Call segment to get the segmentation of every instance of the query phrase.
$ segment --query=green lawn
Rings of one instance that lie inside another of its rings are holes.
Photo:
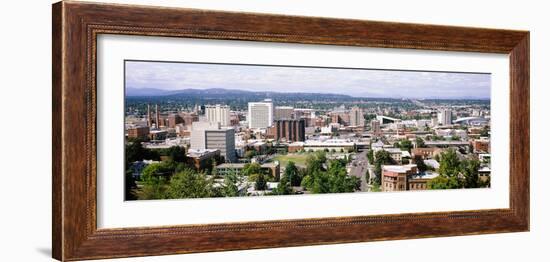
[[[306,161],[307,157],[310,153],[302,153],[292,154],[293,153],[285,155],[280,155],[273,158],[274,161],[279,161],[281,167],[285,167],[286,165],[289,161],[293,161],[296,165],[301,166],[305,166]]]

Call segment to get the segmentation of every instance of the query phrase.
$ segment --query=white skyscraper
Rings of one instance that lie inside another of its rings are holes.
[[[205,108],[205,114],[208,122],[213,123],[220,123],[221,126],[229,126],[230,124],[230,107],[226,105],[222,105],[216,104],[218,105],[207,105]]]
[[[248,102],[248,114],[247,121],[248,119],[249,128],[266,128],[271,126],[273,122],[274,118],[273,102],[270,99],[266,99],[262,102]]]
[[[365,121],[364,119],[363,110],[362,109],[356,106],[355,106],[351,109],[350,114],[350,125],[353,126],[363,126],[365,125]]]
[[[444,125],[451,125],[452,123],[452,110],[448,109],[442,109],[438,115],[438,120],[439,124]]]

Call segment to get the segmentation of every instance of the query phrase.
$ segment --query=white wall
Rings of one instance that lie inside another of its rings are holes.
[[[547,259],[546,248],[550,239],[548,201],[550,197],[549,190],[544,190],[550,183],[549,175],[545,163],[549,143],[545,136],[547,125],[545,102],[549,97],[550,80],[546,76],[549,69],[550,28],[544,25],[548,20],[544,1],[450,1],[348,1],[314,1],[281,0],[247,1],[243,0],[221,1],[208,0],[196,1],[177,1],[173,0],[155,1],[107,1],[109,2],[138,3],[240,11],[292,14],[394,21],[531,30],[531,119],[539,119],[531,124],[531,174],[533,182],[531,188],[531,233],[505,234],[336,245],[244,251],[128,259],[122,261],[292,261],[296,260],[333,261],[337,260],[390,261],[404,260],[413,261],[466,261],[470,260],[503,261],[542,261]],[[2,210],[0,217],[0,239],[2,244],[1,261],[48,261],[50,256],[51,156],[50,128],[51,118],[51,45],[50,2],[42,0],[27,1],[12,1],[4,3],[0,12],[2,40],[0,51],[0,61],[2,65],[0,102],[2,121],[0,132],[2,150],[0,154],[0,198]]]

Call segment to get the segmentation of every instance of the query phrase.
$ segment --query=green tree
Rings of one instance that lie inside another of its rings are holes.
[[[248,150],[245,154],[245,158],[250,159],[257,155],[257,153],[255,149],[251,149],[253,150]]]
[[[480,182],[479,173],[480,163],[478,160],[474,159],[472,160],[467,160],[463,161],[461,166],[462,172],[464,176],[464,187],[467,188],[476,188],[480,187]]]
[[[261,165],[257,163],[249,163],[245,164],[242,170],[243,174],[246,176],[250,176],[254,174],[258,174],[262,172],[261,167]]]
[[[398,144],[398,146],[401,150],[410,152],[413,146],[411,141],[407,139],[402,139]]]
[[[267,188],[267,182],[263,173],[259,173],[255,183],[255,190],[266,190]]]
[[[287,175],[285,174],[281,179],[277,187],[274,191],[273,193],[277,195],[287,195],[292,194],[292,190],[290,181],[289,180]]]
[[[311,174],[316,171],[322,171],[323,169],[323,165],[326,161],[326,156],[325,152],[321,151],[317,151],[316,153],[308,155],[306,159],[306,166],[308,175]]]
[[[382,167],[382,165],[388,165],[395,164],[395,162],[391,157],[388,151],[382,150],[376,152],[375,156],[374,167],[375,165],[374,171],[376,176],[375,181],[376,183],[380,183],[381,179]]]
[[[374,151],[371,149],[370,148],[367,152],[367,158],[370,164],[373,164],[374,162]]]
[[[142,180],[146,180],[152,177],[159,176],[167,177],[171,175],[172,175],[176,168],[173,162],[162,162],[158,163],[153,163],[146,166],[142,171],[141,178]]]
[[[178,162],[184,162],[187,160],[186,153],[184,148],[179,146],[173,146],[169,148],[168,147],[167,153],[168,157],[173,161]]]
[[[416,164],[419,172],[425,172],[427,170],[427,166],[420,155],[415,155],[412,162],[414,163],[412,164]]]
[[[232,171],[225,175],[224,179],[224,183],[221,190],[221,195],[225,197],[235,197],[240,195],[239,190],[237,184],[240,182],[238,177],[235,171]]]
[[[416,145],[418,148],[422,148],[426,147],[425,141],[420,137],[417,137],[416,140]]]
[[[188,198],[201,198],[208,197],[212,196],[212,183],[208,180],[204,174],[198,173],[191,169],[187,169],[174,175],[170,180],[167,190],[167,195],[171,198],[177,199]]]
[[[451,177],[457,177],[460,172],[461,166],[460,161],[457,154],[455,150],[451,149],[448,149],[440,154],[440,162],[439,173],[444,176]]]
[[[301,183],[302,177],[298,169],[293,161],[289,161],[286,166],[285,169],[284,176],[282,177],[287,177],[289,182],[290,182],[291,186],[299,186]]]
[[[440,175],[435,178],[428,181],[427,184],[427,188],[430,189],[456,189],[461,188],[460,182],[456,176],[450,177],[448,177]]]
[[[127,167],[129,165],[127,164],[137,161],[141,161],[145,159],[150,160],[156,160],[156,161],[160,160],[160,155],[156,152],[143,147],[142,145],[142,141],[140,140],[132,140],[125,144],[125,157]]]
[[[141,189],[135,191],[138,199],[142,200],[163,199],[167,199],[166,189],[167,183],[165,177],[159,176],[147,176],[143,178]]]
[[[137,198],[137,196],[135,194],[135,190],[137,189],[137,185],[135,179],[133,175],[133,171],[132,169],[128,169],[126,172],[125,177],[125,200],[136,200]]]

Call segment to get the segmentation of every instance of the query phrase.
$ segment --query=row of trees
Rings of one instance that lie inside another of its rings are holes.
[[[326,153],[321,150],[310,155],[306,160],[306,168],[303,173],[303,177],[301,177],[300,185],[312,193],[336,193],[353,192],[360,189],[361,179],[353,176],[348,176],[346,168],[347,160],[341,159],[327,160]],[[294,182],[298,182],[298,178]],[[285,176],[287,175],[285,171]]]
[[[217,197],[233,197],[246,195],[247,192],[239,188],[239,185],[247,186],[247,182],[253,183],[256,190],[267,190],[267,182],[276,180],[276,178],[262,170],[260,164],[254,163],[245,165],[241,172],[230,172],[222,176],[216,175],[208,175],[188,167],[181,163],[177,163],[173,161],[164,161],[148,165],[143,171],[139,183],[140,187],[134,190],[137,199],[171,199],[194,198]],[[223,179],[222,183],[217,179]]]
[[[480,162],[476,159],[468,159],[460,160],[455,150],[450,149],[441,153],[439,157],[440,166],[438,172],[439,172],[439,176],[429,181],[427,185],[429,189],[446,189],[469,188],[475,188],[486,187],[490,185],[490,180],[484,181],[480,179],[479,174]]]

